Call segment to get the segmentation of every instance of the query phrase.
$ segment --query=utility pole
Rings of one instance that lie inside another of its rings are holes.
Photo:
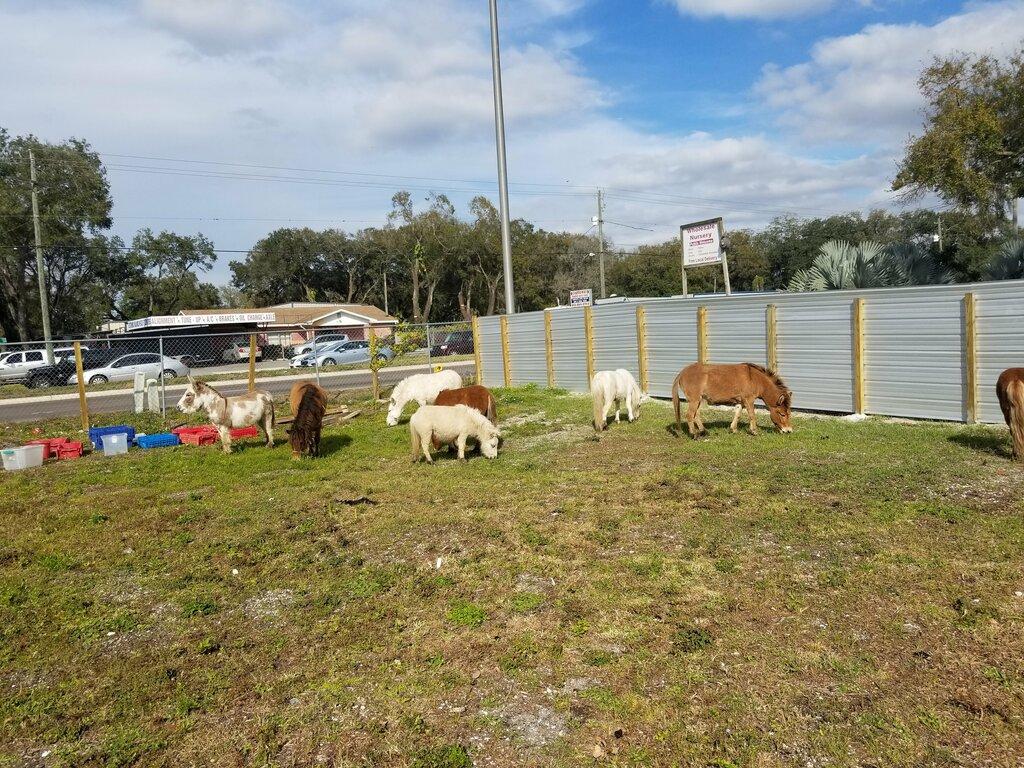
[[[383,283],[384,305],[384,310],[385,314],[389,314],[388,303],[387,273],[384,270],[383,275]]]
[[[941,212],[938,216],[938,249],[941,254],[943,248],[942,227]]]
[[[492,75],[499,190],[505,297],[505,314],[515,314],[510,221],[503,108],[497,9],[497,0],[489,0],[491,41]]]
[[[34,229],[35,251],[42,320],[47,362],[51,366],[54,362],[50,323],[47,287],[41,239],[41,231],[36,182],[36,173],[33,150],[29,150],[31,190],[31,199]]]
[[[599,254],[600,292],[601,298],[606,298],[605,261],[605,241],[603,233],[603,225],[604,221],[603,216],[603,195],[602,190],[598,187],[597,194],[597,208],[598,212],[596,220],[598,231],[600,249]]]

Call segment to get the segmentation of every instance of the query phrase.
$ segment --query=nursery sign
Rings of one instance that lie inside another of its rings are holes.
[[[722,219],[718,218],[681,227],[681,236],[683,248],[683,267],[695,267],[721,263],[722,259],[721,239]]]
[[[580,289],[570,291],[570,306],[574,307],[585,306],[593,306],[593,293],[592,289]]]

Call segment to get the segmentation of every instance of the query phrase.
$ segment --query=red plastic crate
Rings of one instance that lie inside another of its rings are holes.
[[[62,442],[57,443],[54,447],[55,452],[58,459],[76,459],[81,457],[83,452],[83,443],[79,441],[69,441],[62,438]]]
[[[68,438],[64,437],[48,438],[29,441],[26,445],[43,445],[43,456],[44,460],[52,458],[57,458],[58,454],[58,446],[68,443]]]
[[[219,430],[212,425],[201,425],[203,426],[181,427],[173,429],[172,433],[178,435],[182,443],[196,445],[206,445],[213,444],[219,440]],[[257,427],[253,425],[248,427],[230,429],[231,440],[235,440],[258,436],[259,432]]]

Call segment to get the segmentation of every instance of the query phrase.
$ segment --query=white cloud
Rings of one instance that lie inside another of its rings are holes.
[[[835,4],[835,0],[669,0],[681,13],[701,17],[723,17],[731,19],[747,18],[762,19],[770,19],[795,16],[820,12],[828,9]]]
[[[1003,56],[1018,49],[1024,36],[1024,3],[1018,1],[975,5],[969,10],[933,24],[871,25],[857,34],[824,40],[815,45],[807,62],[784,68],[767,66],[755,90],[772,110],[777,110],[781,125],[815,141],[895,145],[903,142],[908,134],[919,127],[922,102],[917,86],[918,73],[935,57],[967,52]]]
[[[180,36],[202,51],[212,53],[261,45],[286,34],[292,27],[294,12],[275,0],[140,0],[140,14],[154,25]]]

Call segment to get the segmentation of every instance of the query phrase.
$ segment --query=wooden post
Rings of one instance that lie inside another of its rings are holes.
[[[251,393],[255,388],[255,381],[256,347],[256,334],[250,334],[249,341],[248,389]]]
[[[594,347],[593,316],[592,307],[584,306],[584,313],[585,346],[586,352],[587,377],[588,387],[595,373],[595,356]]]
[[[697,333],[698,357],[698,362],[703,363],[708,363],[707,326],[707,309],[704,305],[698,308],[697,317],[698,324]]]
[[[477,384],[483,384],[483,374],[481,356],[479,321],[478,317],[473,315],[471,323],[475,365],[475,380]]]
[[[500,329],[504,376],[504,387],[512,387],[512,374],[510,361],[509,344],[508,319],[508,315],[500,315]]]
[[[774,303],[767,306],[766,324],[767,336],[767,352],[766,357],[767,367],[774,372],[778,372],[777,339],[777,307]]]
[[[978,418],[978,379],[976,299],[975,293],[967,292],[964,297],[964,350],[966,374],[965,408],[968,423],[976,423]]]
[[[864,312],[865,302],[864,298],[857,298],[854,305],[853,343],[854,383],[854,411],[858,414],[864,414],[866,405],[865,376],[865,352],[864,333],[865,329]]]
[[[379,371],[380,361],[377,360],[377,336],[373,327],[368,325],[367,332],[367,339],[369,343],[369,365],[371,373],[371,385],[372,397],[374,401],[379,400],[380,387],[379,384]]]
[[[75,359],[80,410],[82,428],[84,432],[88,433],[90,423],[89,418],[84,376],[84,368],[80,342],[75,341],[73,345]]]
[[[552,317],[551,312],[546,310],[544,313],[545,337],[546,362],[547,368],[547,381],[548,387],[553,388],[556,386],[553,345]]]
[[[638,370],[640,379],[639,384],[642,392],[647,392],[649,387],[647,343],[646,321],[645,308],[639,305],[636,309],[636,326],[638,358]]]

